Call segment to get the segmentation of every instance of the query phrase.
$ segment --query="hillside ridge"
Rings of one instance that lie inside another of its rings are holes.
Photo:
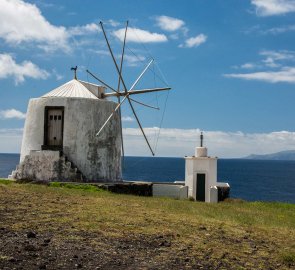
[[[264,160],[295,160],[295,150],[285,150],[287,151],[282,151],[274,153],[268,154],[259,155],[257,154],[252,154],[248,156],[244,157],[244,159]]]

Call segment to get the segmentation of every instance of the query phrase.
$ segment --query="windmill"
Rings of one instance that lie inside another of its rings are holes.
[[[122,129],[122,124],[121,107],[124,102],[127,101],[135,118],[138,125],[152,155],[154,156],[155,154],[149,142],[134,108],[133,102],[141,105],[147,107],[154,109],[160,109],[158,108],[141,102],[131,97],[131,96],[141,94],[162,91],[166,91],[172,89],[169,87],[156,88],[142,89],[134,89],[149,68],[154,60],[152,59],[143,70],[128,90],[123,77],[122,72],[124,57],[128,27],[128,20],[126,24],[121,57],[119,66],[115,58],[108,39],[102,22],[100,22],[100,26],[106,42],[109,51],[117,72],[118,74],[118,84],[116,89],[105,82],[88,70],[87,69],[87,73],[106,87],[113,91],[112,92],[103,94],[102,98],[113,97],[117,97],[118,104],[111,114],[109,116],[101,127],[96,134],[98,137],[104,129],[117,111],[119,111],[120,119],[120,124],[122,147],[122,155],[124,158],[124,149]],[[122,84],[123,88],[123,91],[120,90]]]

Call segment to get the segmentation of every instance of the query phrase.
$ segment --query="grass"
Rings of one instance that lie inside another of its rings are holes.
[[[83,190],[91,192],[100,192],[104,190],[98,188],[97,186],[88,184],[75,184],[67,183],[55,182],[51,182],[49,185],[50,187],[61,188],[75,189],[79,190]]]
[[[128,195],[113,194],[103,191],[92,185],[63,184],[56,182],[49,185],[18,184],[11,181],[0,179],[0,212],[8,209],[8,218],[0,220],[0,226],[8,226],[17,232],[30,228],[36,230],[40,233],[47,233],[49,229],[55,232],[57,238],[61,241],[69,240],[74,241],[80,241],[82,231],[110,239],[134,239],[156,237],[160,236],[173,242],[173,248],[169,252],[162,246],[160,251],[166,250],[165,257],[161,258],[155,257],[160,262],[180,256],[190,256],[201,261],[206,259],[217,267],[220,260],[229,269],[264,269],[273,267],[275,269],[287,269],[295,264],[295,205],[284,203],[248,202],[231,201],[215,204],[209,204],[184,200],[177,200],[165,198],[143,197]],[[92,236],[92,243],[97,249],[101,242]],[[187,255],[178,255],[183,254],[183,250],[187,250]],[[138,256],[146,256],[144,252]]]
[[[15,183],[15,181],[6,179],[0,178],[0,184],[7,185]]]
[[[282,261],[287,264],[290,265],[294,264],[295,262],[295,253],[293,252],[285,252],[281,254]]]

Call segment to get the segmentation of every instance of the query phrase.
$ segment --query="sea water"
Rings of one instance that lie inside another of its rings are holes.
[[[250,201],[275,201],[295,203],[295,161],[250,160],[244,159],[218,159],[218,181],[223,182],[228,182],[231,187],[231,197],[239,198]],[[123,176],[123,180],[131,180],[161,182],[171,182],[184,180],[184,174],[185,162],[183,158],[147,157],[125,157],[124,161]],[[0,177],[6,178],[19,162],[19,154],[0,154]]]

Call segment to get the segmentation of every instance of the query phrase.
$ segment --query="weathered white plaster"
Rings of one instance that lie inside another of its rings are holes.
[[[215,157],[185,157],[185,185],[188,186],[188,196],[193,198],[196,199],[197,178],[197,174],[200,173],[204,173],[205,175],[205,200],[206,202],[210,202],[210,187],[216,185],[217,181],[217,158]]]
[[[82,181],[82,177],[75,167],[73,169],[71,162],[65,160],[65,157],[61,156],[58,151],[43,150],[41,151],[31,151],[17,167],[15,171],[13,171],[10,178],[15,179],[24,179],[32,181],[44,181],[48,182],[53,181]]]
[[[77,167],[89,181],[116,181],[121,180],[121,142],[119,116],[117,112],[100,135],[96,137],[97,132],[111,113],[116,108],[116,103],[106,100],[82,98],[62,97],[50,97],[30,99],[29,103],[23,137],[20,161],[24,160],[26,155],[29,155],[31,150],[41,150],[41,147],[44,143],[44,118],[46,106],[64,106],[63,151],[70,161],[74,163]]]

